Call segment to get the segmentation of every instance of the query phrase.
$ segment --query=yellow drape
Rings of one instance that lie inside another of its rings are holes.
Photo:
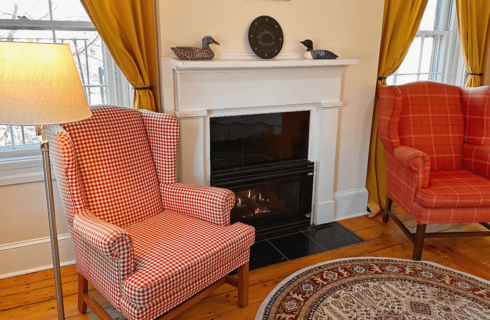
[[[378,72],[378,85],[386,85],[386,78],[393,74],[399,67],[403,61],[417,32],[421,20],[428,0],[386,0],[385,2],[379,61]],[[377,119],[379,104],[376,98],[375,103],[371,136],[370,149],[366,187],[369,191],[368,206],[371,211],[370,217],[375,215],[385,206],[386,192],[386,166],[384,148],[377,132]]]
[[[139,88],[152,86],[154,90],[135,90],[133,106],[138,109],[146,109],[158,112],[158,88],[158,75],[156,51],[154,19],[154,6],[152,0],[81,0],[90,18],[107,46],[115,61],[132,86]]]
[[[465,86],[470,87],[477,87],[484,84],[484,74],[482,74],[486,69],[489,52],[490,38],[490,0],[456,0],[456,6],[460,39],[465,62],[466,69],[470,74],[465,82]]]

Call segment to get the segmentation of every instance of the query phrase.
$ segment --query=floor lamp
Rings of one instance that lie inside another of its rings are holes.
[[[7,125],[35,125],[37,133],[42,135],[41,147],[44,169],[44,173],[54,273],[58,312],[58,319],[64,319],[63,297],[62,290],[55,214],[53,198],[52,179],[49,152],[49,146],[45,133],[45,125],[70,123],[89,118],[91,114],[70,47],[66,44],[21,43],[17,42],[0,42],[0,124]]]

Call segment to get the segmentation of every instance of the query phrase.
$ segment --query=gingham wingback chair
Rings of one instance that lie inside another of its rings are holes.
[[[74,124],[48,126],[48,135],[58,182],[69,227],[74,244],[79,281],[78,309],[85,314],[88,305],[101,319],[111,318],[88,294],[88,281],[120,312],[129,319],[153,319],[164,314],[162,319],[170,319],[222,284],[227,283],[237,286],[239,305],[246,306],[248,301],[248,272],[249,250],[254,241],[254,228],[240,223],[230,225],[230,211],[234,204],[234,193],[225,189],[176,183],[176,159],[179,137],[179,125],[174,117],[164,114],[114,106],[92,106],[93,117]],[[238,267],[238,278],[226,275]]]
[[[415,82],[406,85],[388,86],[379,86],[377,90],[379,101],[378,132],[385,149],[386,159],[387,191],[387,201],[383,219],[387,223],[390,215],[414,244],[413,260],[421,260],[424,238],[468,236],[490,236],[490,231],[467,232],[425,233],[427,224],[452,223],[469,223],[478,222],[489,230],[490,212],[490,87],[466,88],[431,82]],[[391,210],[393,200],[417,221],[416,233],[412,234]]]

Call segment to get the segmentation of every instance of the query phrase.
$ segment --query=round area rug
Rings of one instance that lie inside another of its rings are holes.
[[[285,279],[274,288],[264,301],[258,311],[255,320],[338,320],[342,319],[371,320],[424,320],[429,319],[452,320],[490,320],[490,282],[434,263],[384,258],[352,258],[325,262],[308,267],[298,271]]]

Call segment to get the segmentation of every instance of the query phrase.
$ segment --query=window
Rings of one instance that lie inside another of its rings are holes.
[[[85,11],[79,0],[18,0],[10,2],[5,1],[0,8],[0,41],[38,42],[47,43],[62,43],[69,44],[84,88],[87,99],[90,105],[110,103],[127,106],[132,104],[129,84],[116,65],[97,31]],[[39,149],[40,138],[36,135],[34,126],[9,126],[0,124],[0,158],[40,154]]]
[[[458,34],[455,4],[455,0],[429,0],[416,36],[404,60],[398,70],[386,80],[389,85],[396,84],[402,84],[415,81],[421,81],[425,80],[448,83],[462,86],[465,75],[464,63]]]

